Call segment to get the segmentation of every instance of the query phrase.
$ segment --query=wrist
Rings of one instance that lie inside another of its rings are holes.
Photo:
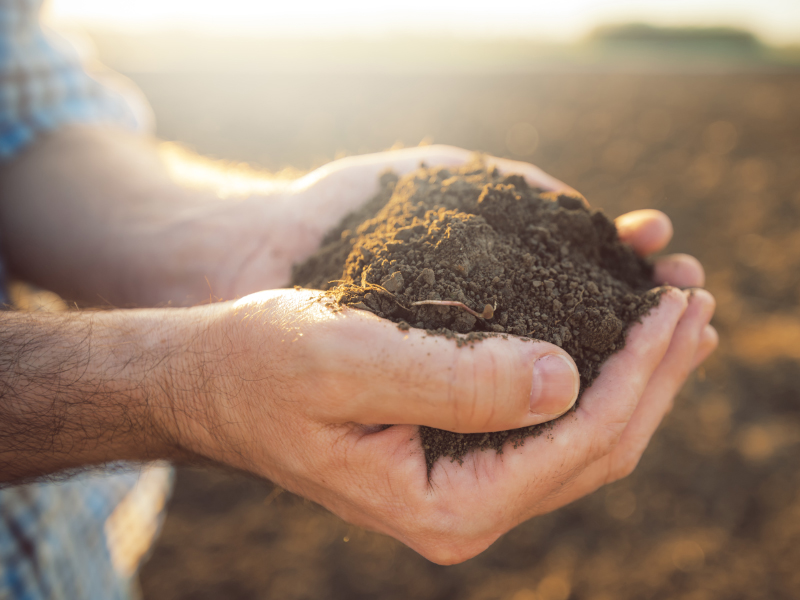
[[[125,311],[131,313],[142,349],[139,354],[145,358],[132,366],[141,382],[142,401],[153,435],[158,441],[159,457],[184,462],[192,462],[205,459],[218,460],[216,433],[222,420],[218,412],[219,385],[222,374],[219,364],[221,353],[214,339],[220,304],[203,307]]]
[[[199,418],[205,406],[203,359],[201,345],[207,330],[205,319],[194,309],[146,309],[103,311],[84,314],[88,320],[86,339],[90,349],[81,387],[84,391],[95,382],[102,391],[95,402],[84,403],[83,421],[92,421],[92,414],[101,413],[105,417],[97,422],[106,440],[102,445],[103,455],[86,459],[93,463],[121,460],[146,461],[162,459],[190,462],[196,455],[205,454],[197,441],[201,436],[186,434],[196,429],[188,426],[190,422],[206,422]]]
[[[247,360],[247,353],[240,348],[229,303],[217,303],[212,305],[159,311],[156,325],[146,333],[149,354],[160,358],[158,366],[147,374],[148,396],[159,400],[149,403],[155,428],[165,443],[164,450],[174,459],[182,461],[212,461],[246,469],[236,455],[249,424],[248,418],[242,419],[247,399],[246,377],[241,369],[241,363]]]
[[[148,461],[162,459],[179,459],[182,453],[173,419],[175,391],[168,386],[167,369],[173,355],[180,355],[174,321],[166,310],[115,310],[84,314],[89,321],[87,338],[91,349],[87,356],[86,385],[101,381],[103,392],[96,403],[85,403],[87,413],[102,412],[108,417],[100,422],[107,440],[104,444],[106,456],[99,456],[99,461],[120,460]],[[91,420],[91,414],[87,414],[84,419]]]
[[[248,304],[226,303],[167,311],[176,319],[170,331],[175,342],[164,342],[163,334],[159,343],[169,343],[170,349],[163,353],[170,356],[155,379],[157,388],[169,390],[168,412],[162,413],[163,430],[171,436],[173,452],[187,460],[205,460],[224,464],[274,479],[282,471],[280,450],[273,447],[273,440],[279,438],[279,430],[286,424],[279,418],[273,418],[292,383],[292,369],[281,327],[282,292],[265,292],[272,300],[253,307]]]

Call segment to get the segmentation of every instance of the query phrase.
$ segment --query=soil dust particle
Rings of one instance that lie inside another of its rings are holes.
[[[401,328],[414,327],[455,340],[461,347],[489,336],[509,334],[551,342],[566,350],[576,362],[581,376],[581,394],[595,380],[606,358],[624,346],[626,329],[659,303],[660,291],[652,291],[652,266],[619,241],[614,223],[600,211],[587,208],[581,200],[529,187],[521,175],[500,175],[496,168],[487,168],[479,157],[460,168],[422,168],[399,179],[392,172],[382,175],[380,192],[326,235],[319,250],[293,271],[293,284],[325,290],[338,304],[368,311],[400,324]],[[493,433],[459,434],[421,426],[420,436],[429,471],[440,456],[461,462],[470,449],[493,449],[500,452],[507,441],[516,447],[547,429],[549,424]],[[476,312],[489,305],[492,318],[476,318],[459,307],[412,303],[424,300],[461,302]]]

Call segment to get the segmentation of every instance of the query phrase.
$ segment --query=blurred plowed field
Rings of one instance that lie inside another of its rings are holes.
[[[559,511],[522,524],[477,558],[452,568],[433,565],[391,539],[352,528],[320,508],[262,482],[236,474],[183,468],[161,538],[141,577],[146,599],[452,599],[488,600],[797,599],[800,593],[800,73],[646,74],[585,72],[485,75],[316,74],[135,75],[154,106],[163,138],[181,140],[203,153],[249,162],[274,170],[291,165],[305,170],[340,155],[385,149],[398,142],[414,146],[423,138],[531,161],[583,192],[590,202],[614,216],[635,208],[656,207],[671,215],[677,232],[669,251],[692,253],[706,265],[709,289],[717,296],[721,349],[687,385],[632,476]]]

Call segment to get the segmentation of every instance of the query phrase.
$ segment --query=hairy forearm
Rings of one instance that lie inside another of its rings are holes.
[[[175,342],[168,321],[154,318],[155,311],[109,311],[52,315],[10,312],[0,314],[0,480],[7,483],[50,474],[59,471],[121,460],[148,460],[180,455],[174,427],[174,408],[175,394],[170,365],[180,359],[181,347]]]
[[[77,126],[64,128],[40,140],[20,156],[0,169],[0,243],[4,258],[13,274],[86,305],[111,305],[121,307],[195,304],[213,297],[226,297],[231,287],[231,278],[241,267],[241,262],[261,243],[271,212],[281,200],[280,186],[260,186],[260,196],[220,199],[211,187],[195,188],[176,181],[164,164],[155,141],[129,132],[105,127]]]

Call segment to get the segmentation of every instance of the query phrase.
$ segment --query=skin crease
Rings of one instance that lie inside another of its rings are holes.
[[[462,465],[440,460],[428,477],[415,426],[421,424],[459,431],[500,430],[527,424],[534,360],[563,350],[550,344],[525,342],[514,338],[485,340],[471,348],[413,329],[407,332],[362,310],[331,311],[309,290],[274,290],[287,282],[291,266],[313,253],[327,229],[378,191],[377,177],[388,168],[406,174],[424,160],[429,164],[461,165],[471,153],[447,146],[431,146],[343,159],[322,167],[266,198],[256,196],[224,203],[204,197],[200,203],[161,176],[151,182],[146,174],[157,170],[147,145],[118,133],[76,129],[35,148],[3,174],[5,197],[28,197],[28,205],[0,205],[0,241],[13,269],[44,286],[90,301],[99,291],[123,305],[180,304],[209,295],[239,301],[179,310],[157,310],[147,313],[150,324],[142,342],[151,354],[166,357],[156,378],[170,377],[170,410],[159,419],[181,451],[256,473],[325,506],[348,521],[393,536],[436,563],[453,564],[473,557],[518,523],[557,508],[631,472],[687,374],[717,346],[717,336],[710,324],[714,299],[706,292],[686,293],[672,288],[652,314],[631,329],[626,347],[611,358],[575,411],[553,425],[550,435],[528,440],[521,448],[469,454]],[[81,252],[67,253],[46,245],[62,239],[51,233],[32,240],[33,224],[47,218],[53,190],[39,187],[72,175],[69,201],[102,191],[95,204],[61,204],[57,231],[73,234]],[[662,250],[673,231],[667,217],[658,211],[638,211],[622,217],[621,237],[643,255]],[[703,285],[703,267],[692,257],[673,255],[657,259],[654,283],[685,287]],[[491,158],[502,171],[523,173],[531,185],[572,194],[578,193],[530,164]],[[123,200],[109,205],[106,197],[126,181],[134,181],[148,200],[165,194],[177,203],[139,201],[131,213]],[[103,206],[105,234],[118,242],[113,255],[99,253],[108,238],[93,239],[99,229],[90,219],[96,206]],[[105,168],[82,171],[81,151],[71,152],[72,165],[62,166],[64,149],[89,149],[92,165],[104,161]],[[61,165],[55,176],[39,177],[39,163]],[[71,263],[44,262],[37,247]],[[85,226],[70,228],[59,224],[70,215]],[[380,432],[354,423],[395,425]],[[125,320],[127,311],[110,311],[105,318]],[[92,273],[85,283],[69,271]],[[93,173],[109,176],[93,186]],[[130,229],[131,214],[143,219]]]

